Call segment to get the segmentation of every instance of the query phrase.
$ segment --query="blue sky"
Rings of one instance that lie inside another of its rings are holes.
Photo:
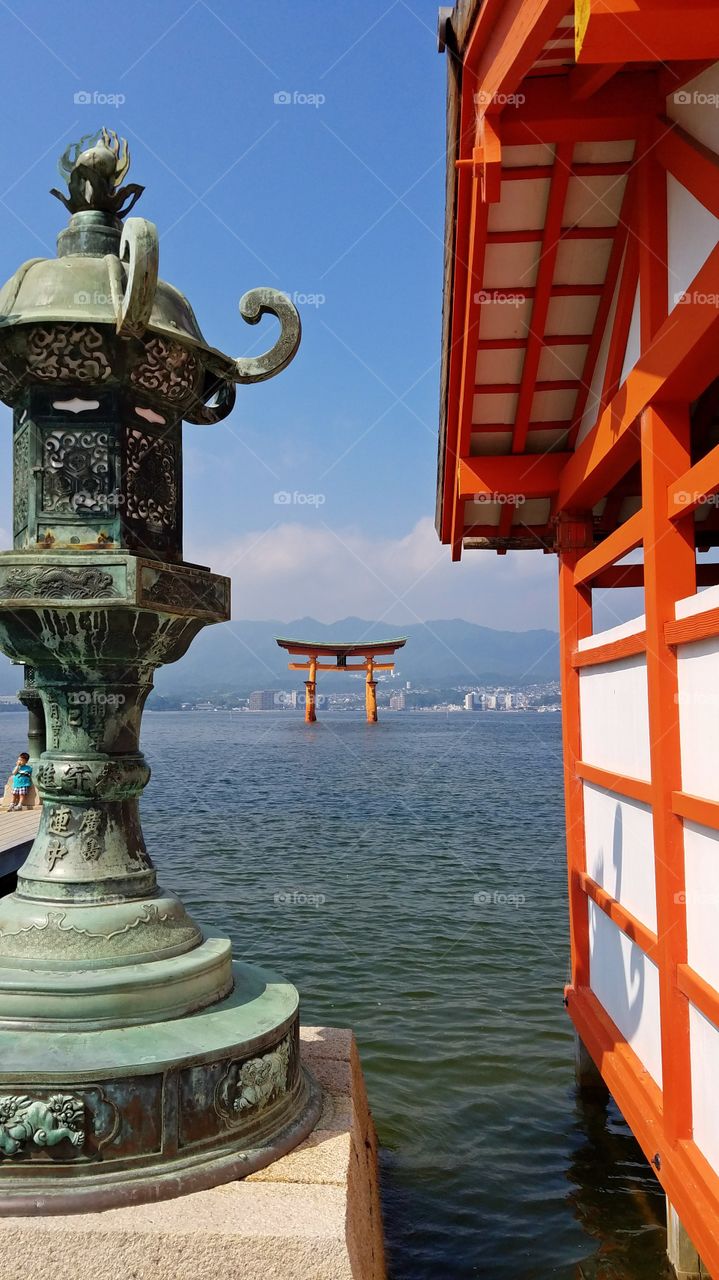
[[[105,124],[129,138],[133,162],[129,178],[148,188],[135,212],[156,221],[161,235],[161,274],[188,294],[208,341],[235,355],[271,346],[271,325],[249,329],[239,318],[237,302],[246,289],[269,284],[297,296],[304,326],[303,344],[293,366],[268,384],[240,389],[233,416],[217,428],[186,427],[186,555],[233,575],[235,616],[291,618],[309,613],[328,621],[350,613],[399,623],[454,615],[510,629],[556,624],[555,558],[528,553],[505,557],[476,553],[454,566],[433,531],[438,409],[445,167],[445,60],[437,54],[435,0],[343,0],[334,6],[309,0],[265,0],[259,6],[235,0],[125,0],[113,10],[82,0],[70,6],[47,0],[0,0],[0,38],[4,50],[4,175],[0,197],[1,269],[6,278],[25,258],[52,254],[65,211],[46,192],[59,182],[55,162],[67,143]],[[8,525],[9,477],[4,472],[0,526]]]

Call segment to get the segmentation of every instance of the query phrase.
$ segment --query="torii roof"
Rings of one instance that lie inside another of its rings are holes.
[[[337,641],[310,641],[282,638],[276,638],[276,643],[281,647],[294,654],[345,654],[354,653],[361,654],[392,653],[406,644],[406,637],[376,641],[353,641],[349,642]]]

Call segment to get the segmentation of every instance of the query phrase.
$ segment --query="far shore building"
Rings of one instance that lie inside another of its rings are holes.
[[[277,704],[276,699],[277,695],[275,690],[256,690],[250,694],[248,706],[250,711],[262,711],[275,709]]]
[[[558,561],[564,761],[572,975],[564,996],[580,1040],[580,1077],[609,1087],[667,1195],[670,1257],[682,1276],[719,1275],[719,566],[706,552],[719,547],[719,7],[715,0],[584,0],[464,0],[440,14],[440,44],[449,65],[447,207],[437,529],[455,561],[467,553],[523,550],[556,555]],[[618,624],[598,630],[592,607],[601,588]],[[644,601],[636,609],[620,602],[625,588],[638,588]]]

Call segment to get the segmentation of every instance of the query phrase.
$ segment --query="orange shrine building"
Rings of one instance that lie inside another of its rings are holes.
[[[682,1274],[719,1274],[719,563],[711,551],[719,545],[719,3],[706,0],[466,0],[440,13],[440,44],[449,66],[447,217],[437,529],[455,561],[468,552],[522,550],[555,554],[558,562],[566,817],[572,974],[565,1002],[579,1037],[656,1171],[669,1201],[670,1255]],[[592,600],[596,588],[616,602],[625,587],[643,588],[644,613],[607,630],[594,630]]]

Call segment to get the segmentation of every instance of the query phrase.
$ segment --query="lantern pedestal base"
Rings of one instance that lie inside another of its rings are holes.
[[[273,972],[236,962],[232,966],[234,989],[226,998],[185,1018],[99,1030],[28,1030],[17,1023],[0,1029],[0,1215],[79,1213],[168,1198],[243,1177],[271,1163],[297,1145],[315,1126],[321,1107],[319,1090],[299,1061],[299,999],[295,988]],[[88,982],[98,976],[88,969]]]

